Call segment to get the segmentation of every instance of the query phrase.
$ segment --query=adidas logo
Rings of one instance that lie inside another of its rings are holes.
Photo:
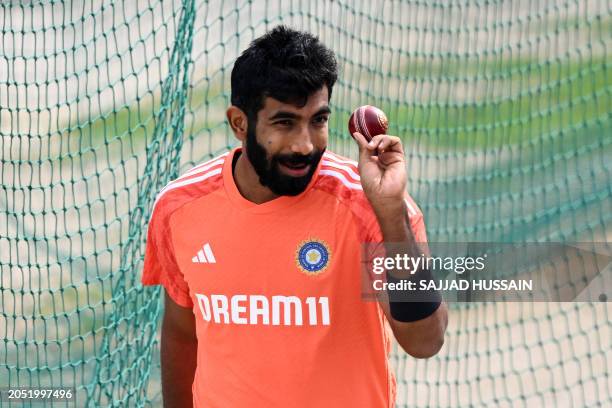
[[[197,255],[192,258],[192,262],[195,263],[216,263],[216,261],[209,243],[207,243],[198,251]]]

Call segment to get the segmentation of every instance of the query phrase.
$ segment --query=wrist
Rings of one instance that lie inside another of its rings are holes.
[[[407,240],[410,234],[409,230],[410,226],[407,217],[407,211],[404,200],[387,202],[387,204],[374,209],[375,214],[385,242],[403,242]]]
[[[422,287],[428,287],[427,283],[433,279],[431,272],[426,269],[420,270],[414,275],[409,276],[407,279],[395,277],[392,273],[388,272],[386,276],[387,282],[396,284],[403,280],[408,280],[415,284],[416,291],[402,291],[398,292],[388,290],[390,313],[394,320],[402,322],[412,322],[421,320],[433,314],[439,307],[442,302],[441,293],[434,289],[421,290]]]
[[[402,197],[398,199],[378,200],[375,205],[373,203],[372,207],[380,225],[390,225],[397,224],[398,220],[405,218],[406,210],[406,206]]]

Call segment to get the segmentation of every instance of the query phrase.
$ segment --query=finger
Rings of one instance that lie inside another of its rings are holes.
[[[368,149],[371,150],[376,150],[380,144],[383,139],[383,136],[385,135],[376,135],[370,140],[367,146]]]
[[[357,142],[360,152],[365,149],[367,149],[367,147],[368,143],[366,139],[362,134],[358,132],[354,132],[353,135],[353,137]]]
[[[373,156],[371,151],[370,151],[368,146],[368,142],[365,137],[360,132],[356,132],[352,134],[358,144],[359,150],[359,159],[360,163],[372,162]]]
[[[401,143],[401,139],[395,136],[383,135],[384,136],[378,146],[379,151],[382,150],[390,152],[403,152],[402,144]]]

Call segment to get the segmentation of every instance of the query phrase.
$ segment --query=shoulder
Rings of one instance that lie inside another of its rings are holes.
[[[361,224],[370,225],[376,224],[376,220],[374,212],[362,188],[358,167],[358,162],[328,151],[324,154],[321,165],[317,182],[313,187],[318,190],[323,191],[331,195],[341,204],[352,213]],[[409,194],[406,191],[404,198],[408,215],[410,219],[413,230],[417,232],[423,229],[423,215],[419,207]],[[424,233],[419,232],[419,236],[424,236]]]
[[[361,185],[361,180],[359,175],[358,162],[331,152],[327,151],[323,156],[318,178],[314,188],[317,190],[322,191],[334,197],[338,202],[354,212],[371,212],[371,207]]]
[[[169,217],[170,215],[181,207],[218,189],[223,186],[222,177],[223,166],[229,153],[225,153],[205,162],[197,165],[169,183],[163,188],[157,194],[151,218]]]
[[[359,196],[364,196],[358,169],[358,163],[355,161],[328,151],[326,151],[323,156],[319,173],[319,177],[315,186],[317,189],[324,190],[335,195],[346,196],[344,195]]]

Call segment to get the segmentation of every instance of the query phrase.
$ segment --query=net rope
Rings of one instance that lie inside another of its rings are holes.
[[[480,0],[432,1],[317,1],[90,0],[70,1],[0,2],[0,179],[0,386],[76,386],[78,406],[160,405],[159,332],[162,309],[159,289],[140,286],[147,223],[156,192],[184,171],[237,145],[225,119],[233,61],[251,40],[280,23],[315,33],[337,54],[342,72],[331,101],[330,150],[355,158],[356,148],[345,128],[352,109],[365,103],[381,107],[390,119],[390,134],[401,135],[407,155],[410,192],[424,212],[431,242],[610,242],[612,152],[610,46],[612,15],[610,1],[490,1]],[[460,406],[610,406],[612,399],[609,357],[611,343],[609,302],[585,303],[486,303],[452,304],[445,348],[433,359],[416,361],[395,349],[390,358],[397,375],[399,407]]]

